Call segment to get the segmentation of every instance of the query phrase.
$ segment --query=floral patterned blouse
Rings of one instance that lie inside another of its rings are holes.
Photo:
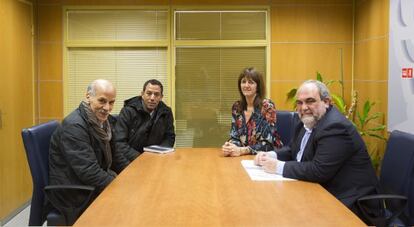
[[[240,101],[236,101],[232,107],[232,121],[229,141],[238,146],[244,146],[249,147],[250,153],[255,154],[259,151],[267,151],[274,150],[274,148],[279,148],[283,146],[282,142],[278,133],[277,134],[276,119],[276,111],[274,103],[269,99],[264,99],[262,103],[262,108],[260,109],[255,107],[253,112],[248,122],[246,122],[245,111],[239,112]]]

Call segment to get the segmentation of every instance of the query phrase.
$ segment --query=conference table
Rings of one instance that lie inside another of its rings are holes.
[[[253,156],[231,157],[223,157],[221,149],[217,148],[179,148],[174,152],[166,154],[144,153],[131,163],[96,199],[86,210],[77,221],[74,226],[348,226],[365,226],[363,222],[339,201],[318,184],[300,181],[252,181],[241,164],[241,160],[254,158]]]

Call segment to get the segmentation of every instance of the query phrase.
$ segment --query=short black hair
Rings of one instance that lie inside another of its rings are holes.
[[[154,79],[149,79],[151,80],[146,81],[143,86],[143,90],[144,92],[146,88],[149,83],[153,85],[157,85],[160,86],[161,91],[161,95],[163,95],[163,87],[162,83],[158,80]]]

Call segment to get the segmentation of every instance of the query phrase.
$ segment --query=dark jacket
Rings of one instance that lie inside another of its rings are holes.
[[[175,142],[174,121],[171,109],[161,101],[159,103],[152,118],[148,112],[144,109],[141,96],[137,96],[125,101],[122,109],[119,115],[115,129],[115,136],[116,146],[118,150],[123,152],[126,158],[131,161],[133,160],[143,152],[143,147],[151,145],[160,145],[169,147],[173,147]]]
[[[66,117],[61,124],[52,135],[49,153],[49,185],[86,185],[95,187],[92,198],[95,198],[117,175],[112,171],[119,172],[129,164],[129,163],[121,153],[116,151],[114,146],[113,139],[111,140],[112,156],[112,164],[110,167],[104,158],[103,149],[104,144],[92,134],[92,128],[86,120],[86,113],[78,108]],[[58,193],[60,198],[59,204],[56,208],[69,220],[76,219],[78,215],[82,212],[79,208],[80,202],[86,200],[86,195],[77,191],[62,191]],[[114,133],[114,120],[116,119],[109,115],[109,120],[112,126],[112,130]]]
[[[303,122],[299,122],[296,128],[292,143],[289,147],[285,147],[277,152],[279,160],[286,161],[283,172],[284,177],[320,183],[327,190],[348,207],[354,210],[354,204],[357,199],[365,195],[375,193],[378,182],[364,142],[354,125],[339,112],[335,107],[331,106],[313,129],[304,151],[301,162],[296,162],[296,156],[299,151],[302,138],[304,134]]]

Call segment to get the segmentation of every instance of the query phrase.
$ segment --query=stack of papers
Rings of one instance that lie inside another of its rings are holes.
[[[250,177],[252,181],[291,181],[296,179],[286,178],[278,174],[276,174],[266,173],[261,166],[259,166],[255,165],[253,160],[242,160],[241,163],[244,168]]]
[[[143,150],[147,152],[150,152],[163,154],[167,153],[175,151],[173,150],[175,149],[171,147],[167,147],[156,145],[152,145],[150,146],[144,147]]]

